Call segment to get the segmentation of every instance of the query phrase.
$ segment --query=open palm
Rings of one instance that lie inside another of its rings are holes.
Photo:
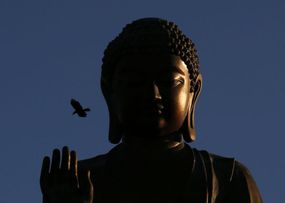
[[[61,157],[60,150],[56,149],[53,152],[51,163],[49,157],[44,157],[42,165],[40,181],[41,190],[43,195],[43,203],[92,203],[93,199],[93,186],[90,177],[90,171],[86,170],[82,171],[78,171],[77,166],[77,161],[76,152],[74,151],[69,152],[68,147],[63,147]]]

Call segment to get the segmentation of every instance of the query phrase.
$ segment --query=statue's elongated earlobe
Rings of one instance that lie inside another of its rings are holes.
[[[195,107],[199,96],[202,88],[202,78],[201,74],[199,74],[196,80],[192,102],[189,107],[189,109],[183,124],[181,129],[183,136],[184,140],[187,142],[192,142],[196,140],[195,120],[194,117],[195,119],[194,113],[195,115]]]
[[[183,136],[183,140],[184,138],[185,142],[191,142],[195,141],[196,137],[196,134],[195,129],[193,125],[191,125],[191,113],[189,109],[189,112],[187,114],[181,129]]]
[[[109,120],[110,118],[109,125],[109,141],[113,144],[118,144],[121,140],[123,132],[122,127],[119,122],[115,115],[109,111]]]
[[[111,100],[111,90],[107,88],[110,87],[106,85],[104,80],[102,78],[101,80],[101,86],[102,92],[104,96],[108,107],[109,113],[109,141],[113,144],[118,144],[121,140],[123,133],[123,129],[113,109],[113,106]]]

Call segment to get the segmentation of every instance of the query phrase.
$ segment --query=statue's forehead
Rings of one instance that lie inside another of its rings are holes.
[[[142,72],[161,72],[165,73],[170,72],[177,72],[181,74],[185,75],[188,70],[186,65],[182,59],[178,56],[171,54],[135,54],[131,55],[128,55],[123,57],[119,60],[118,61],[116,65],[116,70],[115,72],[119,74],[124,74]]]

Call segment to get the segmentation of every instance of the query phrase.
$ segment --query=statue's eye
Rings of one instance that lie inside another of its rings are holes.
[[[184,80],[182,79],[168,79],[166,80],[162,80],[158,82],[158,86],[159,85],[163,87],[175,87],[181,84],[184,84]]]

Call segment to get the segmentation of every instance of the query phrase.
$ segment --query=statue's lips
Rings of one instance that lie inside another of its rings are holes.
[[[146,111],[142,113],[143,115],[154,116],[161,116],[162,115],[162,111],[160,110],[156,110],[158,111]]]
[[[141,114],[145,116],[159,116],[157,117],[163,116],[163,107],[159,107],[155,108],[151,107],[153,108],[149,108],[145,107],[146,108],[142,108]]]

